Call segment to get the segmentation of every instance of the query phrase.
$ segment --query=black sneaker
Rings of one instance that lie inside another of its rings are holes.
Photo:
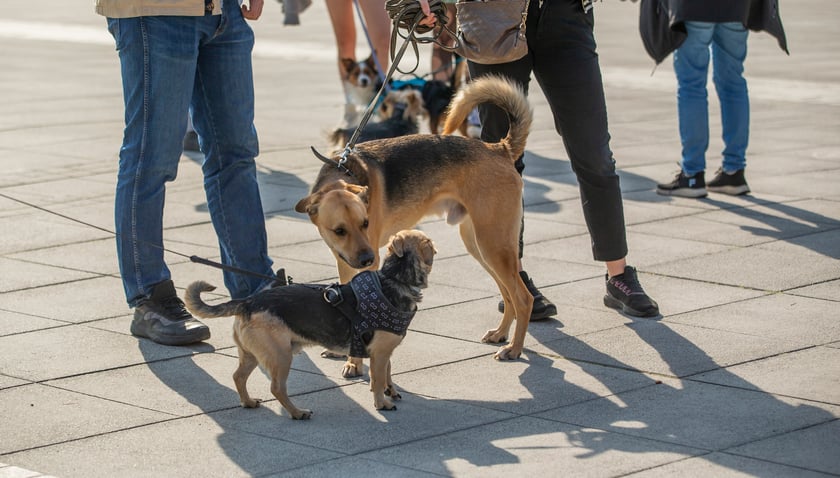
[[[709,191],[732,195],[741,195],[749,193],[750,189],[745,179],[744,172],[744,168],[733,173],[726,173],[722,168],[718,169],[714,178],[708,183],[707,188]]]
[[[617,309],[629,315],[639,317],[651,317],[659,315],[658,304],[646,294],[638,280],[635,267],[626,266],[623,274],[618,275],[611,278],[607,275],[606,286],[607,293],[604,297],[604,304],[609,307]]]
[[[672,182],[657,185],[657,194],[668,196],[674,196],[692,198],[701,198],[707,196],[704,178],[704,172],[699,172],[692,176],[686,176],[681,169]]]
[[[544,296],[540,292],[534,284],[532,280],[525,271],[520,271],[520,275],[529,290],[534,297],[534,301],[530,320],[531,322],[545,320],[557,314],[557,309],[555,305]],[[498,309],[500,312],[504,313],[504,302],[503,300],[499,302]]]
[[[155,285],[149,298],[143,300],[135,307],[134,318],[131,324],[130,330],[133,335],[148,338],[159,344],[168,345],[186,345],[205,340],[210,338],[210,329],[191,315],[185,308],[184,304],[177,296],[172,280],[166,280]]]

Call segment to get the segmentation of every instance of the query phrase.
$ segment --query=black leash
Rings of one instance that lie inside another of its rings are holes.
[[[224,264],[194,255],[189,255],[169,249],[159,244],[137,240],[144,244],[181,257],[187,258],[192,262],[210,266],[230,272],[262,278],[268,280],[275,281],[283,285],[291,281],[291,278],[286,278],[284,269],[278,270],[278,277],[274,277],[259,273],[242,269],[234,266]],[[57,212],[35,204],[1,193],[0,197],[70,221],[119,237],[116,232]]]

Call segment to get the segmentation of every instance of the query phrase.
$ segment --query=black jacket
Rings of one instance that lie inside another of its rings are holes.
[[[658,64],[680,46],[686,37],[685,21],[697,21],[721,23],[728,22],[740,22],[747,28],[754,31],[766,31],[777,39],[780,48],[789,54],[785,35],[778,8],[778,0],[641,0],[639,28],[641,37],[647,52]]]

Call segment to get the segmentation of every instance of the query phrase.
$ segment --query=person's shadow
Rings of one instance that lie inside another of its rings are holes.
[[[756,236],[783,241],[809,249],[819,254],[835,259],[840,259],[840,245],[830,238],[820,240],[813,235],[824,232],[833,231],[840,228],[840,221],[797,207],[792,203],[785,203],[769,201],[750,195],[744,195],[739,198],[755,207],[734,207],[730,204],[716,200],[712,197],[707,197],[704,201],[718,206],[723,210],[741,216],[745,219],[762,223],[767,227],[747,225],[740,226],[742,230],[749,232]],[[760,211],[757,207],[769,209],[779,214],[772,214]]]

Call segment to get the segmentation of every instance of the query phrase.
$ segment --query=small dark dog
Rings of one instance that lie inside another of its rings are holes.
[[[258,365],[270,376],[272,393],[294,419],[309,419],[311,410],[297,408],[288,397],[286,385],[293,357],[305,346],[320,345],[336,353],[370,356],[370,383],[375,409],[396,410],[393,401],[401,398],[391,379],[390,359],[394,350],[401,342],[422,298],[421,289],[427,287],[435,251],[432,241],[422,232],[415,230],[403,230],[392,236],[381,270],[360,272],[346,285],[295,284],[267,289],[246,299],[234,300],[219,305],[207,305],[200,297],[201,292],[214,290],[213,286],[201,281],[192,283],[187,290],[184,302],[194,315],[204,318],[235,316],[233,335],[239,354],[239,366],[233,376],[242,406],[248,408],[259,407],[259,401],[250,397],[246,387],[247,379]]]
[[[423,86],[421,92],[428,114],[429,129],[431,133],[436,134],[440,133],[446,121],[451,103],[456,94],[469,82],[469,73],[466,60],[458,57],[449,82],[434,80],[427,81]],[[464,137],[479,138],[481,132],[477,116],[474,118],[470,115],[458,125],[457,131]]]
[[[415,134],[419,132],[418,122],[420,118],[427,115],[420,92],[412,89],[393,90],[388,93],[380,106],[379,116],[386,119],[379,122],[368,122],[362,129],[357,139],[357,143],[378,139],[397,137],[411,134]],[[355,128],[338,128],[329,135],[329,141],[337,147],[342,148],[347,144],[355,131]]]

